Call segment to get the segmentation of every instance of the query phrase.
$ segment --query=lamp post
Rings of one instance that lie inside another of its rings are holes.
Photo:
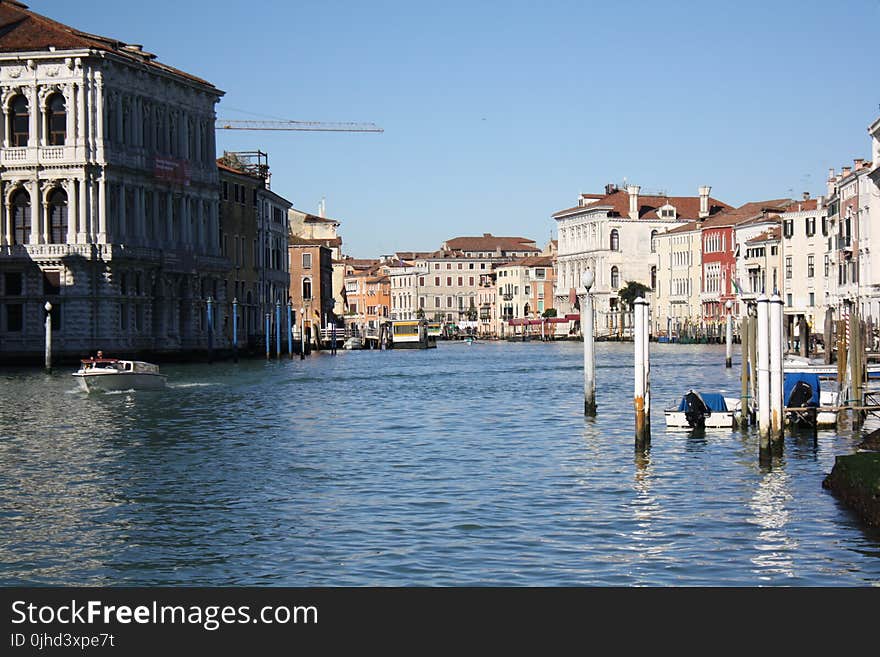
[[[281,309],[280,300],[276,300],[275,307],[275,317],[276,351],[276,358],[280,358],[281,352]]]
[[[45,368],[46,372],[51,372],[52,352],[52,336],[51,317],[52,305],[48,300],[44,306],[46,312],[45,325]]]
[[[292,300],[288,298],[287,309],[287,338],[288,354],[290,359],[294,358],[293,357],[292,346]]]
[[[300,357],[301,355],[301,360],[305,358],[305,308],[301,307],[300,311],[301,315],[301,350]]]
[[[581,279],[584,290],[581,306],[581,324],[584,343],[584,414],[591,417],[596,415],[595,386],[595,365],[593,311],[593,300],[591,290],[595,280],[593,272],[588,269],[583,272]]]
[[[213,362],[213,297],[209,296],[206,301],[207,325],[208,358],[210,364]]]
[[[238,363],[238,301],[236,296],[233,300],[233,352],[234,362]]]
[[[266,360],[270,359],[270,313],[265,313],[265,348]]]

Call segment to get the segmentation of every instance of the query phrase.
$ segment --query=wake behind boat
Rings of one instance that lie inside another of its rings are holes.
[[[141,361],[133,361],[110,358],[91,358],[82,360],[80,369],[71,375],[77,377],[80,385],[86,392],[97,391],[150,390],[164,389],[166,384],[166,377],[159,373],[159,367],[153,364]]]

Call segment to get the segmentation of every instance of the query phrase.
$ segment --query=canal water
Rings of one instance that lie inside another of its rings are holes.
[[[739,365],[725,371],[723,346],[652,345],[653,432],[649,452],[634,449],[632,407],[632,345],[597,344],[598,418],[583,418],[581,343],[524,343],[440,343],[437,350],[316,354],[305,360],[167,366],[168,391],[88,395],[79,391],[68,371],[0,370],[0,584],[111,585],[813,585],[872,586],[880,584],[880,533],[867,529],[820,485],[838,454],[853,452],[858,436],[833,432],[786,437],[783,455],[762,466],[755,434],[733,431],[698,434],[665,431],[662,409],[689,387],[737,394]]]

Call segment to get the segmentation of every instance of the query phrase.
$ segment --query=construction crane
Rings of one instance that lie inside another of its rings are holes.
[[[216,129],[237,130],[279,130],[302,131],[337,132],[362,132],[381,133],[385,131],[372,123],[340,123],[309,121],[281,120],[238,120],[217,118],[215,126]]]

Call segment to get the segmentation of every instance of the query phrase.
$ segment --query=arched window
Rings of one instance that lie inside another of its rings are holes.
[[[611,271],[611,285],[610,285],[612,289],[617,289],[619,286],[619,271],[617,266],[612,266]]]
[[[49,221],[49,242],[55,244],[67,243],[68,217],[68,212],[67,195],[63,189],[55,189],[49,195],[48,199]]]
[[[22,95],[17,95],[11,103],[12,115],[12,127],[11,131],[12,139],[11,147],[27,147],[29,138],[29,109],[27,99]]]
[[[612,229],[610,235],[610,249],[613,251],[619,251],[619,233],[617,229]]]
[[[310,278],[304,278],[302,284],[302,297],[304,300],[308,300],[312,299],[312,284]]]
[[[28,194],[23,188],[14,193],[11,202],[13,217],[13,244],[26,244],[30,242],[31,234],[31,214],[30,199]]]
[[[652,230],[651,232],[650,243],[650,251],[653,253],[657,252],[656,251],[656,238],[658,231],[656,230]]]
[[[657,275],[657,268],[656,266],[652,266],[651,271],[651,288],[652,290],[656,290]]]
[[[66,132],[66,107],[63,95],[59,93],[55,93],[50,96],[47,102],[48,130],[48,143],[52,146],[59,146],[65,144]]]

